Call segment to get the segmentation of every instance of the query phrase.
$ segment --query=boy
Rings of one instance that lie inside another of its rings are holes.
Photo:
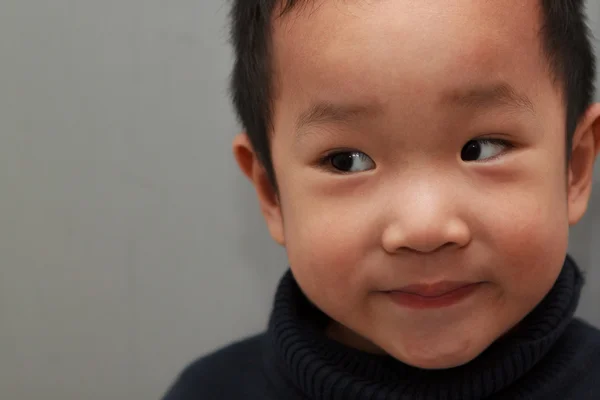
[[[234,139],[234,152],[240,167],[255,187],[272,238],[286,248],[291,270],[280,280],[267,333],[232,345],[189,366],[164,398],[169,399],[600,399],[600,331],[573,317],[582,285],[580,270],[567,255],[568,228],[583,216],[590,196],[593,164],[600,145],[600,105],[592,105],[594,63],[581,0],[455,0],[451,1],[427,0],[236,0],[231,11],[236,58],[232,84],[234,102],[246,132]]]

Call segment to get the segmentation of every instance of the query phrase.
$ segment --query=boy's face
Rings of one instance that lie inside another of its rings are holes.
[[[568,227],[582,215],[586,204],[571,208],[565,156],[564,108],[559,89],[552,84],[538,34],[540,28],[538,2],[517,0],[494,1],[462,0],[449,2],[427,0],[312,1],[273,21],[274,96],[272,154],[280,198],[275,206],[263,205],[272,234],[286,248],[293,274],[309,299],[334,320],[328,334],[345,343],[369,351],[383,351],[409,364],[424,368],[446,368],[467,363],[514,326],[541,301],[553,285],[561,269],[567,248]],[[453,285],[427,286],[444,281],[459,282]]]

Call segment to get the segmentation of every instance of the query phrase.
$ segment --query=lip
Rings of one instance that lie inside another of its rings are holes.
[[[442,282],[430,285],[410,285],[397,290],[386,292],[394,302],[402,306],[415,309],[427,309],[447,307],[459,303],[474,294],[480,287],[482,283],[454,282]]]
[[[392,291],[397,291],[416,295],[424,297],[437,297],[442,296],[461,288],[475,284],[472,282],[442,281],[431,284],[417,284],[405,286],[401,288]]]

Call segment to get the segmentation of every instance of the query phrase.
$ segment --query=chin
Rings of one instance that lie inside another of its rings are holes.
[[[419,368],[427,370],[440,370],[453,368],[461,366],[473,360],[476,357],[470,357],[459,356],[455,357],[451,357],[429,358],[418,359],[400,360],[407,364]]]
[[[404,363],[418,368],[430,370],[455,368],[468,363],[474,359],[486,349],[480,348],[470,341],[466,340],[458,341],[455,340],[447,344],[433,343],[435,344],[421,343],[417,345],[413,344],[405,348],[390,350],[388,354]]]

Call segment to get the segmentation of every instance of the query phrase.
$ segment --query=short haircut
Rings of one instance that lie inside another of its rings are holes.
[[[231,78],[230,90],[236,113],[248,136],[254,151],[265,169],[273,187],[277,189],[276,179],[270,152],[270,132],[272,132],[272,62],[271,58],[272,30],[271,21],[276,8],[283,15],[299,5],[313,0],[234,0],[230,15],[231,27],[231,39],[235,54],[235,62]],[[594,96],[595,58],[591,42],[591,33],[586,21],[584,0],[539,0],[541,7],[541,27],[540,35],[542,48],[547,58],[551,77],[562,92],[566,109],[566,137],[567,159],[569,159],[573,135],[580,119],[591,104]]]

